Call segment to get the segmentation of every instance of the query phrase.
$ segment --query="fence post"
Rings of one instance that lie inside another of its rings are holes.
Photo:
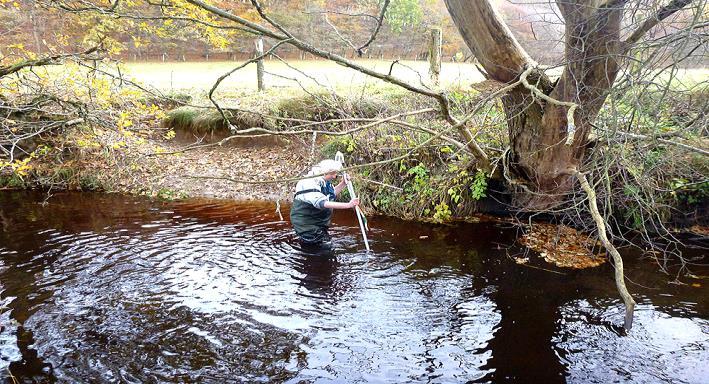
[[[430,49],[429,56],[429,61],[430,65],[429,72],[432,84],[436,86],[440,84],[441,61],[442,49],[442,32],[441,28],[436,27],[431,29]]]
[[[258,90],[261,91],[265,90],[264,77],[264,61],[262,57],[256,61],[257,71],[257,78]],[[256,57],[258,57],[263,56],[264,52],[263,47],[263,36],[259,36],[255,42],[256,50]]]

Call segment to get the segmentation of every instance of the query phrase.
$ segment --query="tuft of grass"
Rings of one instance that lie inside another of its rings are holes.
[[[186,93],[178,92],[170,92],[165,95],[165,97],[149,96],[142,98],[137,101],[141,102],[147,105],[155,105],[160,107],[164,109],[172,108],[176,108],[178,106],[192,101],[192,96]]]
[[[223,132],[228,132],[230,126],[223,117],[217,110],[209,109],[198,109],[186,107],[181,107],[168,112],[166,117],[163,121],[163,126],[169,128],[186,131],[199,134]],[[239,129],[243,129],[253,127],[260,127],[265,125],[264,119],[261,115],[245,112],[227,110],[225,113],[232,125]]]
[[[351,95],[343,96],[336,94],[320,92],[322,93],[309,93],[282,99],[276,104],[276,111],[279,116],[295,119],[315,121],[323,121],[331,119],[346,118],[350,117],[357,118],[372,118],[385,113],[390,109],[387,98],[365,96],[355,97]]]
[[[9,174],[11,175],[0,176],[0,188],[19,189],[28,188],[28,184],[20,177],[14,174]]]
[[[218,111],[205,110],[198,113],[193,119],[189,131],[202,134],[205,133],[213,133],[228,130],[228,125],[222,116]]]
[[[276,110],[279,116],[295,119],[306,120],[321,121],[340,117],[343,113],[338,107],[340,103],[340,99],[337,95],[333,95],[325,93],[311,93],[279,100],[276,106]]]
[[[182,107],[170,111],[167,113],[167,117],[163,120],[163,126],[175,129],[191,130],[195,118],[199,115],[199,111],[197,109],[186,107]]]
[[[97,177],[93,175],[81,175],[78,180],[79,184],[79,189],[83,191],[99,191],[104,189],[103,185]]]

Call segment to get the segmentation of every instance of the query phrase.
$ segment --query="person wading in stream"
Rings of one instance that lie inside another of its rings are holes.
[[[350,209],[360,204],[358,199],[353,199],[347,203],[334,201],[339,193],[346,187],[346,181],[343,177],[339,184],[333,187],[331,181],[337,178],[339,170],[343,167],[339,161],[327,159],[322,161],[312,168],[305,179],[300,180],[296,185],[294,198],[290,213],[291,223],[302,245],[306,248],[329,248],[331,244],[328,230],[332,215],[333,209]]]

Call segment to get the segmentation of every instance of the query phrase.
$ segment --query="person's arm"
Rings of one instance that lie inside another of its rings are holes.
[[[337,196],[346,186],[346,177],[343,176],[342,180],[334,187],[335,195]]]
[[[346,203],[340,202],[328,201],[324,202],[323,206],[324,208],[335,209],[349,209],[359,205],[359,200],[360,199],[356,198],[351,200],[351,201]]]

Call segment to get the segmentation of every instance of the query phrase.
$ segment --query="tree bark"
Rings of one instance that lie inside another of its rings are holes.
[[[445,0],[446,5],[453,20],[466,44],[483,67],[495,80],[506,83],[514,81],[524,70],[527,66],[536,64],[521,46],[495,9],[488,0]]]

